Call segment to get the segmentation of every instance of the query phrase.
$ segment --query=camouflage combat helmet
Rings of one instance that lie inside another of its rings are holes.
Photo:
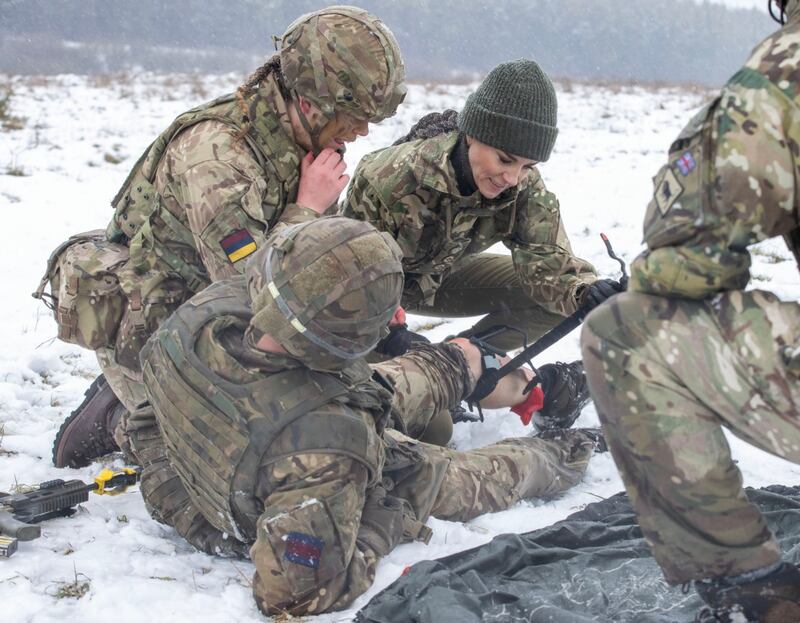
[[[362,9],[349,6],[332,6],[300,17],[291,24],[279,41],[281,71],[288,89],[313,103],[329,122],[337,111],[343,111],[360,120],[378,122],[393,115],[406,94],[404,66],[398,45],[391,31],[373,15]],[[322,127],[313,128],[305,127],[314,138]],[[299,114],[304,124],[309,124],[304,114]]]
[[[266,332],[290,353],[314,370],[339,371],[372,350],[379,339],[387,334],[387,326],[399,304],[403,285],[402,253],[394,240],[368,223],[339,216],[330,216],[289,227],[277,234],[272,243],[258,251],[248,263],[246,274],[253,315],[250,324],[251,338],[256,339]]]

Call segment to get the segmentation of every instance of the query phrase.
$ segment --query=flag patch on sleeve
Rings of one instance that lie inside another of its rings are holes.
[[[289,561],[304,566],[315,569],[319,567],[322,552],[325,545],[324,540],[318,538],[307,534],[296,532],[290,532],[284,538],[286,545],[284,558]]]
[[[257,247],[253,238],[246,229],[241,229],[222,239],[220,243],[230,262],[234,263],[248,256],[254,252]]]
[[[696,167],[696,162],[691,152],[687,150],[675,163],[678,168],[680,172],[684,177],[689,175]]]

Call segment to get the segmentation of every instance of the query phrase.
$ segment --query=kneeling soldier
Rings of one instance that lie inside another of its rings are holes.
[[[781,561],[779,546],[760,511],[744,496],[741,473],[733,461],[722,427],[767,452],[800,464],[800,304],[781,301],[769,291],[745,290],[750,277],[748,244],[783,235],[796,258],[800,258],[797,180],[800,169],[800,0],[781,0],[776,5],[790,23],[760,44],[711,105],[699,113],[672,145],[669,164],[660,171],[645,223],[647,250],[632,263],[631,288],[594,311],[583,326],[582,345],[589,384],[613,454],[643,529],[669,584],[692,582],[708,606],[698,621],[781,623],[800,620],[800,568]]]

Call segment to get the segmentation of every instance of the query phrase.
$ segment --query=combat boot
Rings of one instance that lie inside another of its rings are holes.
[[[590,400],[590,396],[582,361],[579,360],[571,363],[558,362],[541,366],[538,371],[544,396],[544,403],[542,408],[533,415],[532,422],[537,431],[568,428],[575,422],[586,403]]]
[[[88,466],[93,460],[120,449],[113,436],[116,426],[125,410],[107,382],[104,376],[100,375],[86,391],[84,400],[67,418],[56,435],[53,447],[53,462],[56,467],[69,467],[76,468]]]
[[[593,445],[593,449],[595,453],[603,453],[608,451],[608,447],[603,433],[601,428],[586,428],[566,429],[562,428],[560,429],[548,429],[540,431],[533,436],[549,440],[562,441],[568,439],[575,439],[574,433],[580,433],[591,441]]]
[[[794,565],[784,562],[776,570],[762,578],[748,582],[736,583],[720,579],[695,582],[695,589],[703,600],[710,607],[702,609],[695,620],[700,623],[786,623],[792,621],[800,621],[800,570]]]

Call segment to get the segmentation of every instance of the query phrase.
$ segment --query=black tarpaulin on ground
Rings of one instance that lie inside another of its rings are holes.
[[[621,493],[607,500],[589,505],[584,509],[551,526],[522,535],[502,535],[483,546],[434,561],[415,564],[408,573],[372,599],[357,615],[356,623],[384,623],[407,622],[454,623],[523,621],[527,623],[578,623],[592,621],[655,623],[692,621],[702,604],[692,589],[684,595],[680,587],[668,587],[642,536],[627,497]],[[747,489],[747,495],[761,509],[781,544],[785,559],[800,563],[800,488],[775,485],[762,489]]]

